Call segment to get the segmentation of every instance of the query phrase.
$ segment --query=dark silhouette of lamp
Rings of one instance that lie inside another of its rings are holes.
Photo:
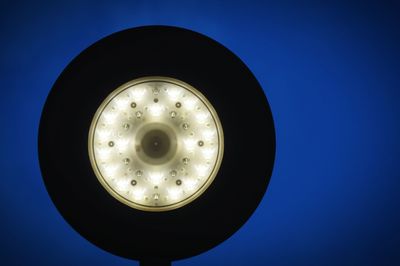
[[[272,171],[275,153],[275,136],[272,115],[263,91],[256,79],[240,59],[220,44],[203,35],[181,28],[161,26],[149,26],[130,29],[113,34],[97,42],[78,55],[65,69],[54,84],[43,109],[39,131],[39,158],[43,178],[51,198],[64,219],[80,234],[95,245],[116,255],[140,261],[141,265],[170,265],[171,261],[196,255],[218,245],[239,229],[253,213],[265,193]]]

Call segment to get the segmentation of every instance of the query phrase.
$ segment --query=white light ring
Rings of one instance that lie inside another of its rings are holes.
[[[104,188],[115,198],[121,202],[133,208],[145,211],[151,211],[155,212],[160,211],[166,211],[176,209],[188,204],[197,198],[209,187],[216,177],[222,161],[224,149],[224,140],[222,126],[216,111],[208,100],[197,90],[190,85],[179,80],[171,78],[158,76],[152,76],[135,79],[122,85],[112,92],[101,104],[95,114],[90,127],[88,145],[90,161],[96,176]],[[130,87],[147,82],[161,82],[170,83],[189,91],[202,101],[204,105],[208,110],[215,125],[218,138],[217,153],[214,165],[206,181],[191,195],[177,202],[171,204],[159,206],[151,206],[134,202],[119,193],[107,182],[99,169],[94,151],[94,136],[100,116],[110,102],[121,93]]]

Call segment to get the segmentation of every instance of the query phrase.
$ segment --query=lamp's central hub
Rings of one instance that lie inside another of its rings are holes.
[[[136,152],[139,158],[146,163],[155,165],[162,164],[169,162],[176,154],[177,146],[177,138],[176,134],[172,128],[165,124],[161,123],[152,123],[144,126],[139,130],[135,140],[136,146]]]
[[[168,135],[164,131],[157,129],[155,129],[148,132],[144,135],[142,140],[141,142],[141,146],[143,151],[148,157],[158,159],[163,157],[168,154],[171,145],[171,141]]]

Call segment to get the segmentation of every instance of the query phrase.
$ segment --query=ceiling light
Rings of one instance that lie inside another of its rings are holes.
[[[115,255],[140,261],[141,266],[167,266],[173,261],[197,255],[218,245],[235,233],[249,218],[262,200],[271,176],[275,157],[275,133],[271,110],[262,88],[247,66],[224,46],[201,34],[180,28],[163,26],[151,26],[130,29],[113,34],[95,43],[78,55],[62,72],[53,86],[44,105],[40,122],[38,144],[40,168],[47,191],[57,209],[72,228],[93,244]]]
[[[191,202],[203,193],[214,179],[222,160],[224,143],[222,126],[215,110],[207,99],[196,89],[180,80],[164,77],[145,77],[125,83],[111,92],[101,104],[94,116],[90,128],[88,142],[91,165],[98,179],[105,189],[115,198],[131,207],[146,211],[163,211],[178,208]]]

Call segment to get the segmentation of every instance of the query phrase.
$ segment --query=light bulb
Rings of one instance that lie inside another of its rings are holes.
[[[131,207],[146,211],[164,211],[181,207],[193,201],[207,189],[216,176],[222,160],[224,144],[222,127],[216,112],[208,100],[197,90],[188,84],[175,79],[163,77],[147,77],[134,80],[123,85],[112,91],[100,106],[95,114],[90,128],[88,141],[90,161],[96,176],[105,189],[118,200]]]

